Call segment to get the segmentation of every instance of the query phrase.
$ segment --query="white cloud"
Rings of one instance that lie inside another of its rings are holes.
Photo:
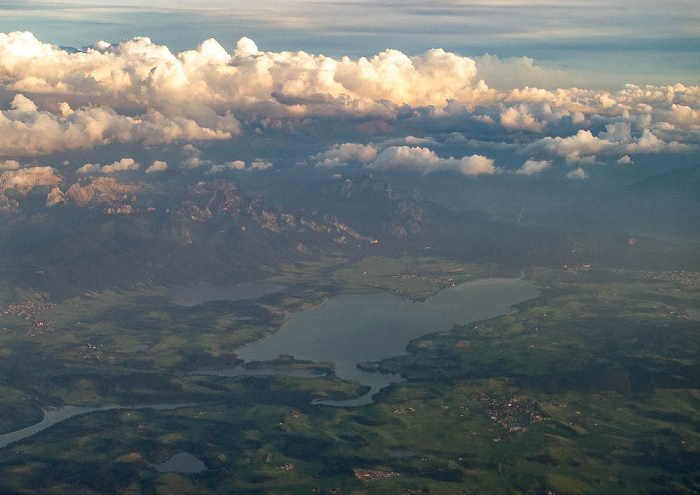
[[[0,71],[7,75],[9,86],[12,90],[51,93],[79,93],[87,95],[126,94],[132,102],[162,110],[162,103],[183,104],[193,101],[209,103],[275,101],[275,94],[288,98],[312,99],[317,95],[327,95],[326,102],[341,98],[369,102],[384,100],[400,105],[444,105],[448,98],[473,101],[490,92],[483,84],[471,85],[477,72],[474,59],[436,49],[430,50],[421,55],[408,56],[397,50],[387,50],[370,58],[352,59],[348,57],[334,58],[302,52],[259,52],[253,40],[242,38],[233,54],[229,54],[213,39],[207,40],[196,49],[174,55],[167,47],[155,44],[148,38],[136,38],[113,45],[101,41],[83,53],[69,53],[53,45],[43,43],[26,31],[0,35]],[[340,104],[350,112],[363,112],[362,107]]]
[[[313,156],[312,159],[317,161],[316,166],[323,167],[345,166],[347,162],[354,161],[362,163],[368,163],[377,157],[377,149],[371,145],[367,145],[352,143],[335,144],[328,150]]]
[[[78,169],[77,169],[76,173],[82,175],[90,175],[94,173],[99,173],[101,169],[101,168],[99,164],[93,164],[87,163],[82,166]]]
[[[167,170],[168,166],[166,162],[159,160],[155,160],[152,165],[147,168],[145,172],[150,174],[151,173],[162,172],[166,170]]]
[[[576,88],[537,88],[562,74],[538,67],[528,58],[502,59],[488,55],[474,59],[436,49],[412,57],[396,50],[386,50],[370,58],[332,57],[301,52],[262,52],[249,38],[241,38],[232,53],[210,38],[195,49],[177,53],[144,37],[113,44],[100,42],[76,54],[38,40],[30,33],[0,34],[0,92],[12,100],[0,113],[0,154],[5,160],[115,144],[134,143],[147,147],[233,139],[245,132],[264,134],[275,132],[304,139],[312,135],[325,143],[342,142],[354,132],[376,133],[379,146],[343,142],[311,157],[318,166],[333,167],[353,162],[414,170],[457,170],[463,173],[492,173],[496,169],[488,158],[444,159],[417,151],[436,144],[432,136],[471,135],[501,151],[521,150],[534,161],[566,160],[570,163],[610,162],[623,155],[689,151],[700,147],[700,86],[627,86],[615,92]],[[203,152],[166,159],[183,167],[211,167],[214,162]],[[253,152],[275,158],[275,148]],[[248,168],[265,168],[267,160],[250,163]],[[500,88],[496,90],[486,84],[490,80]]]
[[[632,164],[634,163],[631,158],[627,155],[623,155],[623,156],[619,158],[616,162],[616,163],[621,164]]]
[[[258,170],[264,170],[275,166],[272,162],[257,158],[248,165],[243,161],[236,160],[220,164],[213,165],[207,173],[211,174],[215,174],[227,171],[244,171],[248,172]]]
[[[578,168],[574,170],[569,172],[568,172],[566,176],[570,179],[574,179],[578,180],[587,179],[588,177],[587,173],[581,168]]]
[[[425,145],[434,145],[438,143],[434,138],[428,137],[424,137],[420,138],[412,136],[408,136],[404,138],[404,143],[408,145],[416,146]]]
[[[408,170],[425,174],[440,171],[454,171],[467,175],[493,174],[497,171],[492,159],[479,155],[466,156],[460,159],[451,158],[445,159],[439,157],[429,148],[401,146],[393,146],[382,151],[368,167],[373,169],[392,170]]]
[[[606,131],[599,134],[600,138],[614,141],[629,140],[632,135],[632,126],[630,122],[626,122],[617,122],[606,125]]]
[[[438,170],[440,162],[440,158],[430,149],[421,147],[393,146],[381,152],[370,166],[371,168],[380,169],[406,169],[426,173]]]
[[[188,144],[182,147],[183,151],[188,157],[183,161],[182,165],[186,168],[192,169],[211,164],[211,161],[202,159],[202,151],[196,147],[191,144]]]
[[[136,163],[132,158],[124,158],[102,167],[98,164],[85,164],[75,172],[81,175],[91,175],[97,173],[111,174],[117,172],[137,170],[140,168],[140,164]],[[163,165],[168,166],[163,162],[156,161],[149,169],[159,164],[158,167]],[[157,172],[161,170],[153,170]]]
[[[130,158],[122,158],[121,160],[113,162],[112,164],[103,166],[101,169],[101,173],[109,174],[124,171],[136,170],[139,169],[140,165]]]
[[[43,185],[50,186],[57,185],[61,179],[55,172],[53,168],[49,166],[38,166],[6,171],[0,175],[0,191],[7,189],[14,188],[22,192],[26,192],[33,187]]]
[[[644,129],[642,135],[635,141],[630,142],[624,147],[624,151],[628,153],[656,153],[669,150],[674,151],[681,151],[688,148],[684,145],[675,141],[670,143],[668,143],[659,138],[648,129]]]
[[[591,165],[598,164],[596,155],[581,156],[577,151],[565,156],[565,161],[567,165]]]
[[[682,126],[690,127],[697,130],[700,125],[700,112],[697,108],[694,109],[687,105],[679,104],[672,104],[669,110],[666,110],[663,117],[667,119],[670,123]]]
[[[0,170],[15,170],[20,168],[20,164],[18,161],[14,160],[7,160],[3,161],[0,161]]]
[[[503,110],[500,115],[500,125],[508,129],[517,130],[525,130],[539,133],[543,131],[547,123],[538,121],[531,115],[527,105],[522,104],[516,107],[511,107]]]
[[[134,117],[117,114],[114,110],[106,107],[86,107],[75,110],[66,116],[36,109],[36,105],[23,95],[19,94],[14,97],[10,110],[0,111],[0,155],[28,156],[75,149],[88,148],[107,143],[140,141],[147,145],[169,143],[176,140],[198,140],[227,139],[231,137],[230,133],[201,127],[191,120],[180,117],[169,118],[154,110],[148,110],[144,114]]]
[[[577,134],[564,138],[559,137],[553,138],[545,138],[541,141],[546,149],[554,154],[561,156],[574,155],[587,155],[596,154],[614,148],[615,144],[607,140],[595,136],[588,130],[579,130]]]
[[[686,145],[675,141],[668,143],[659,138],[650,129],[644,129],[640,135],[632,136],[630,124],[618,123],[606,125],[606,131],[596,136],[589,130],[580,130],[574,135],[566,137],[547,137],[532,143],[524,148],[530,153],[541,151],[549,155],[565,157],[568,162],[576,162],[587,159],[595,161],[595,155],[607,155],[641,153],[657,153],[667,151],[684,151],[690,148]]]
[[[29,99],[21,94],[17,94],[12,101],[11,108],[17,112],[22,113],[27,113],[31,114],[37,112],[37,107],[34,102]]]
[[[550,167],[552,161],[546,160],[538,161],[530,159],[523,163],[522,167],[516,171],[516,174],[525,175],[532,175],[540,172]]]
[[[369,59],[364,58],[354,61],[347,57],[342,58],[335,77],[344,87],[360,95],[374,99],[385,99],[397,104],[420,105],[444,105],[448,99],[472,99],[476,93],[486,90],[472,87],[471,82],[476,75],[476,62],[472,59],[445,52],[441,49],[433,49],[420,56],[409,57],[396,50],[387,50]]]
[[[273,163],[262,159],[257,158],[251,163],[250,168],[253,170],[264,170],[273,167]]]
[[[226,163],[213,165],[210,169],[208,173],[213,174],[219,173],[228,170],[245,170],[246,166],[245,162],[240,160],[234,160]]]

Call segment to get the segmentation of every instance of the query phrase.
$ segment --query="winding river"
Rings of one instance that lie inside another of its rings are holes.
[[[298,360],[327,361],[335,363],[337,377],[371,386],[371,390],[360,398],[341,401],[323,401],[322,404],[337,406],[357,406],[371,403],[373,394],[382,388],[402,380],[398,375],[365,372],[357,368],[358,363],[379,360],[403,354],[411,340],[426,334],[450,330],[454,324],[462,324],[491,318],[513,312],[513,305],[537,296],[537,289],[534,283],[523,279],[489,278],[469,282],[446,289],[425,301],[415,302],[385,293],[362,295],[344,295],[333,298],[310,310],[292,314],[290,319],[276,334],[238,350],[239,357],[247,362],[272,360],[283,354],[291,354]],[[87,413],[118,409],[172,409],[191,406],[196,404],[159,404],[161,405],[87,407],[69,406],[59,409],[46,410],[43,421],[29,427],[0,435],[0,449],[31,436],[69,418]],[[284,287],[261,284],[240,285],[223,290],[215,286],[190,286],[186,289],[175,290],[169,295],[182,305],[194,305],[211,300],[229,299],[233,300],[250,299],[280,291]],[[281,373],[276,370],[247,369],[240,367],[197,373],[230,376],[269,374]],[[293,371],[285,374],[308,376],[304,371]]]
[[[67,406],[61,408],[44,410],[44,417],[42,421],[25,428],[4,434],[0,435],[0,448],[3,448],[13,443],[36,434],[56,424],[76,416],[82,415],[94,412],[98,412],[119,409],[144,409],[167,410],[193,406],[197,404],[186,403],[181,404],[167,404],[130,406],[114,405],[95,407]]]

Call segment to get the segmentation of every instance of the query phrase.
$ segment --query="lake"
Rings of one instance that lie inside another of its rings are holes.
[[[151,464],[148,466],[155,468],[158,472],[165,473],[200,473],[208,470],[208,469],[204,462],[195,456],[187,452],[184,452],[176,454],[166,461],[158,464]]]
[[[371,403],[371,396],[380,389],[401,380],[400,376],[362,371],[355,365],[365,361],[377,361],[406,353],[406,347],[411,340],[427,334],[450,330],[454,325],[487,319],[513,312],[513,305],[536,296],[538,292],[534,282],[522,279],[489,278],[469,282],[443,290],[427,300],[416,302],[387,293],[337,296],[310,310],[291,314],[291,319],[276,333],[260,341],[237,350],[239,357],[247,362],[273,360],[283,354],[291,354],[298,360],[327,361],[335,363],[337,376],[372,386],[372,391],[361,398],[345,401],[323,401],[324,404],[344,406],[361,405]],[[249,374],[241,367],[233,369],[213,371],[206,373],[228,376]]]
[[[335,362],[337,376],[372,386],[370,392],[360,398],[342,401],[324,401],[319,403],[336,406],[357,406],[371,403],[373,394],[382,388],[402,380],[398,375],[364,372],[356,367],[357,363],[378,360],[404,354],[410,341],[426,334],[450,330],[454,324],[462,324],[491,318],[513,312],[513,305],[536,296],[538,292],[534,283],[523,279],[491,278],[473,281],[445,289],[425,301],[415,302],[386,293],[337,296],[310,310],[291,314],[291,318],[277,333],[237,351],[240,358],[248,362],[272,360],[283,354],[293,354],[296,359]],[[175,289],[170,294],[179,304],[194,305],[211,300],[231,299],[236,300],[251,299],[282,290],[282,286],[259,283],[230,286],[197,285]],[[114,409],[172,409],[191,406],[195,404],[161,404],[161,405],[82,407],[73,406],[45,411],[44,419],[35,425],[0,436],[0,448],[35,434],[74,416]],[[230,376],[276,374],[278,370],[235,368],[197,373]],[[294,376],[309,377],[315,375],[305,370],[290,370],[282,373]],[[138,348],[127,348],[124,352],[139,352]]]

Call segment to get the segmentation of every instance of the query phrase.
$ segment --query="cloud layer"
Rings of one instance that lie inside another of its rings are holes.
[[[208,172],[263,170],[283,162],[284,152],[265,136],[283,133],[311,143],[321,135],[316,151],[307,155],[306,162],[321,167],[341,167],[354,164],[372,169],[420,172],[448,171],[468,175],[493,174],[501,169],[487,149],[522,153],[518,174],[530,175],[558,169],[582,178],[593,164],[633,165],[635,155],[692,152],[700,145],[700,86],[626,86],[614,93],[573,87],[551,90],[530,86],[504,88],[505,77],[495,90],[484,82],[508,71],[535,84],[561,76],[559,72],[539,69],[530,58],[502,60],[488,55],[474,59],[434,48],[414,57],[393,49],[368,57],[331,57],[300,52],[263,52],[252,40],[242,37],[230,52],[210,38],[195,49],[176,54],[144,37],[113,44],[99,41],[83,51],[70,51],[42,42],[28,32],[0,34],[0,138],[0,170],[18,170],[23,157],[48,156],[53,153],[135,143],[144,148],[165,149],[169,144],[224,143],[229,147],[258,145],[245,161],[236,159],[225,162],[205,156],[197,147],[184,158],[168,156],[146,162],[136,155],[129,164],[118,155],[101,161],[108,165],[85,164],[79,173],[114,173],[128,170],[151,174],[175,167],[198,169],[205,164]],[[463,147],[455,152],[460,136]]]

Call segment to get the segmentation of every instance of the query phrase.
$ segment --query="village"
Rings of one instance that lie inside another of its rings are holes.
[[[527,425],[549,420],[549,418],[543,415],[538,409],[536,400],[531,399],[524,395],[504,396],[493,396],[482,393],[473,397],[480,403],[483,412],[491,417],[490,418],[498,423],[508,432],[523,431],[527,431]]]
[[[53,331],[53,321],[45,320],[40,316],[41,311],[54,308],[56,304],[44,304],[38,303],[32,300],[26,300],[19,302],[10,304],[0,309],[1,313],[6,316],[13,317],[26,321],[26,324],[23,323],[14,328],[9,321],[2,326],[2,331],[14,330],[18,328],[26,328],[26,332],[28,336],[35,336],[47,332]]]

